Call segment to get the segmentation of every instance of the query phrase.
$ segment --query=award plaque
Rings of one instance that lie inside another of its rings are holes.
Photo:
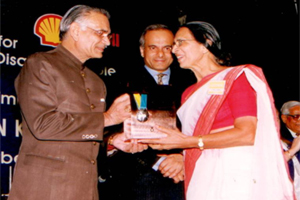
[[[167,109],[159,110],[161,109],[152,110],[154,109],[148,110],[147,105],[147,94],[139,94],[135,93],[133,96],[137,109],[133,109],[131,114],[131,118],[124,121],[124,131],[128,139],[157,138],[165,137],[165,134],[158,131],[156,128],[157,125],[166,127],[174,129],[176,128],[176,114],[175,109]]]
[[[157,125],[175,129],[176,127],[176,113],[172,111],[160,110],[148,110],[149,117],[144,121],[140,121],[138,118],[138,112],[140,111],[132,111],[132,113],[131,118],[125,120],[124,125],[124,129],[125,133],[129,139],[132,138],[140,139],[143,138],[158,138],[163,137],[166,135],[165,134],[158,132],[155,127]]]

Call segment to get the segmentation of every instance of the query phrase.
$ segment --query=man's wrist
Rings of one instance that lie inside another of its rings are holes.
[[[111,157],[111,156],[115,155],[118,151],[118,149],[114,146],[113,141],[114,143],[114,138],[116,135],[117,134],[113,134],[110,136],[109,137],[107,141],[107,156]]]
[[[113,125],[113,117],[109,114],[111,113],[105,112],[103,113],[104,119],[104,125],[105,127]]]
[[[292,154],[288,149],[286,152],[288,155],[289,159],[292,159],[293,155]]]

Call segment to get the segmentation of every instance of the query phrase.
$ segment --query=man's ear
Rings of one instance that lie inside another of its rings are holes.
[[[78,41],[80,33],[81,28],[79,24],[75,22],[71,24],[69,29],[70,29],[69,31],[72,38],[76,41]]]
[[[140,46],[140,53],[143,58],[144,58],[144,47]]]
[[[281,114],[281,118],[284,124],[285,122],[286,124],[287,119],[287,115]]]

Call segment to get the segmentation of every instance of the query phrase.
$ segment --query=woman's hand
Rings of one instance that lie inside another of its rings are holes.
[[[168,149],[184,148],[188,148],[190,147],[189,140],[190,137],[187,136],[182,133],[177,129],[172,129],[160,126],[157,126],[155,127],[159,132],[167,134],[166,135],[166,136],[161,138],[151,139],[138,139],[138,142],[141,143],[148,144],[151,148],[161,150],[165,149],[170,150]]]

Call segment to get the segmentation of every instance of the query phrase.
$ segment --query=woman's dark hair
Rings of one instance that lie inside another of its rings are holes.
[[[225,52],[221,49],[221,42],[219,34],[215,28],[210,24],[206,22],[200,21],[192,21],[182,25],[181,27],[185,27],[189,29],[194,36],[197,41],[205,45],[206,48],[216,57],[216,61],[221,65],[226,66],[230,66],[231,56],[229,53]]]

